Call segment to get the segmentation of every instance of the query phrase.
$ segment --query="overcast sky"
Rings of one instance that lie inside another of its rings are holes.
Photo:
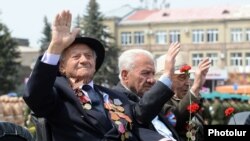
[[[0,22],[4,23],[10,30],[13,37],[24,38],[29,39],[31,47],[40,47],[38,42],[42,37],[42,31],[44,26],[43,19],[46,15],[50,23],[56,14],[61,11],[65,9],[70,10],[73,15],[73,19],[78,14],[82,15],[86,13],[86,7],[89,1],[90,0],[0,0],[0,9],[1,13],[0,16]],[[250,4],[250,0],[165,0],[168,3],[170,3],[170,8],[185,7],[209,6],[222,5],[243,5]],[[120,7],[123,5],[128,4],[134,7],[142,6],[141,1],[143,0],[96,0],[99,4],[101,12],[106,12]],[[148,0],[148,5],[152,5],[152,1],[157,1],[159,5],[163,0]]]

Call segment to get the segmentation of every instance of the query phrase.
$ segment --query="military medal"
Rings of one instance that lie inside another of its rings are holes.
[[[87,96],[83,95],[79,97],[80,101],[84,104],[85,103],[90,102],[90,100]]]
[[[117,106],[115,107],[118,111],[123,112],[124,112],[124,108],[120,106]]]
[[[119,106],[123,104],[122,103],[119,99],[114,99],[114,104]]]
[[[128,122],[132,122],[132,121],[129,116],[125,115],[124,113],[116,112],[116,114],[120,117],[124,119]]]
[[[189,130],[186,134],[186,137],[189,138],[191,137],[191,132]]]
[[[119,125],[123,123],[122,122],[118,120],[114,122],[116,123],[115,124]]]
[[[105,109],[109,111],[109,115],[117,129],[121,136],[121,141],[124,141],[129,138],[129,137],[131,133],[128,131],[126,130],[132,130],[132,121],[129,116],[128,116],[124,113],[125,111],[124,107],[122,107],[122,102],[118,99],[113,99],[113,102],[110,98],[108,102],[107,100],[104,104]]]
[[[129,138],[129,132],[125,132],[125,136],[124,134],[125,138]]]
[[[111,110],[112,108],[110,104],[108,103],[104,103],[104,107],[108,110]]]
[[[125,115],[125,120],[129,122],[130,124],[132,121],[129,116]]]
[[[196,137],[195,139],[195,136],[191,136],[191,140],[194,141],[195,141]]]
[[[83,105],[83,108],[89,110],[92,108],[91,104],[89,103],[87,103]]]
[[[121,137],[121,141],[125,141],[125,137],[122,133]]]
[[[123,134],[125,133],[125,128],[123,124],[119,124],[118,127],[119,132]]]
[[[117,120],[121,119],[120,118],[115,112],[109,111],[110,115],[111,115],[111,119],[116,121]]]
[[[79,95],[79,97],[83,95],[82,92],[78,92],[77,95],[78,97]]]

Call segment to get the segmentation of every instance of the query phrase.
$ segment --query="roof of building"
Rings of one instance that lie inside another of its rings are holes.
[[[114,9],[104,13],[105,18],[123,18],[129,14],[131,14],[134,10],[135,12],[136,8],[134,8],[129,5],[124,5],[116,9]]]
[[[123,24],[150,23],[174,22],[182,22],[206,20],[236,19],[243,18],[250,18],[250,6],[215,6],[213,7],[209,7],[189,8],[174,8],[151,10],[146,9],[138,10],[129,15],[123,19],[120,23]]]

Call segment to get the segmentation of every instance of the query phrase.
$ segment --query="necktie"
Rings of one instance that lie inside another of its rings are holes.
[[[104,107],[101,101],[102,101],[99,95],[92,87],[88,85],[84,85],[82,88],[83,90],[87,92],[89,97],[91,101],[92,109],[90,110],[94,110],[99,112],[103,116],[99,122],[106,128],[104,129],[108,129],[108,130],[112,128],[112,124],[110,123],[109,119],[106,114],[105,111]]]
[[[84,85],[82,88],[83,90],[87,92],[92,104],[93,109],[94,109],[104,114],[106,118],[106,115],[104,110],[104,106],[102,104],[100,96],[99,97],[98,93],[96,93],[92,87],[88,85]]]

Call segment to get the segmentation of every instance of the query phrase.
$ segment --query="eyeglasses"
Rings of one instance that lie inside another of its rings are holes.
[[[183,81],[189,79],[191,77],[187,74],[177,74],[173,75],[180,81]]]

